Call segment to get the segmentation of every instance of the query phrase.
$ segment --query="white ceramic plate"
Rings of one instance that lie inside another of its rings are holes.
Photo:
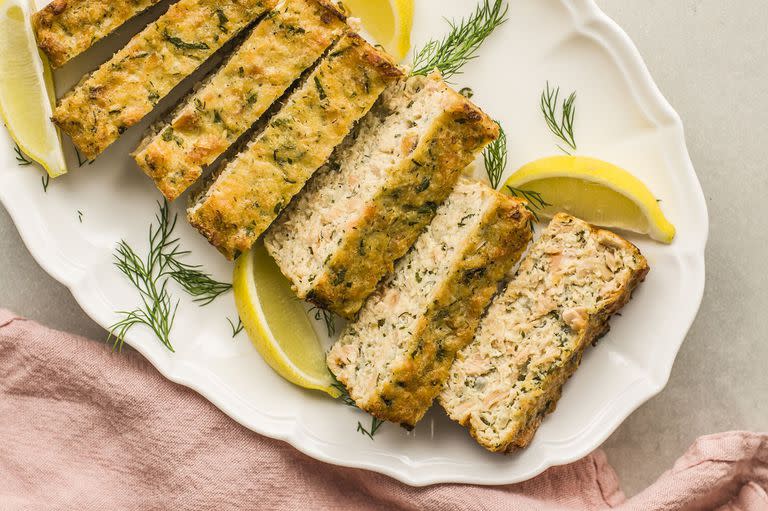
[[[369,418],[318,393],[304,391],[281,380],[262,361],[243,334],[233,340],[227,318],[236,318],[231,294],[202,309],[183,297],[172,336],[177,353],[170,353],[143,329],[133,330],[127,340],[171,380],[195,389],[238,422],[259,433],[286,441],[314,458],[341,465],[371,469],[413,485],[447,482],[498,484],[523,481],[554,465],[576,460],[599,446],[629,414],[666,385],[676,354],[698,310],[704,287],[704,252],[709,223],[703,195],[687,153],[681,121],[659,92],[631,40],[590,0],[515,0],[510,2],[509,21],[482,49],[481,54],[454,82],[474,88],[474,99],[506,127],[510,144],[510,172],[531,160],[557,153],[553,136],[548,132],[539,110],[539,96],[546,81],[578,92],[576,131],[580,154],[600,157],[631,170],[649,185],[680,234],[673,245],[665,246],[640,238],[634,239],[649,260],[653,270],[621,317],[614,318],[612,332],[585,356],[583,366],[567,385],[557,411],[547,417],[529,449],[507,456],[488,454],[437,408],[410,434],[393,425],[385,425],[373,441],[355,431],[358,419],[368,426]],[[75,298],[94,320],[106,328],[119,318],[115,311],[135,308],[138,295],[113,265],[112,256],[116,243],[123,238],[143,252],[148,228],[157,210],[158,193],[127,156],[137,143],[145,124],[128,132],[95,163],[79,168],[71,143],[65,139],[72,173],[53,183],[45,194],[36,168],[17,166],[8,135],[0,134],[0,198],[14,220],[29,250],[47,272],[70,288]],[[414,44],[446,32],[444,17],[462,17],[476,4],[467,0],[418,0]],[[140,26],[135,23],[56,74],[60,94],[104,60]],[[231,266],[183,221],[177,227],[184,246],[193,252],[190,261],[202,264],[222,281],[231,279]],[[181,213],[183,201],[173,207]]]

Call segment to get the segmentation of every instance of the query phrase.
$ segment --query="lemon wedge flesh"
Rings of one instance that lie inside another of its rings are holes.
[[[648,235],[655,240],[665,243],[672,243],[677,230],[665,217],[656,199],[644,183],[627,171],[607,162],[591,158],[576,156],[556,156],[535,161],[524,166],[507,180],[506,185],[514,189],[538,193],[545,203],[536,213],[549,218],[560,212],[565,212],[599,226],[622,229]]]
[[[366,31],[393,56],[400,62],[404,59],[411,47],[411,33],[413,24],[414,8],[414,0],[344,0],[343,4],[352,16],[360,18]]]
[[[339,391],[332,386],[334,381],[327,367],[324,351],[301,302],[297,299],[288,282],[260,242],[249,252],[238,258],[234,272],[233,285],[236,304],[243,325],[251,340],[265,361],[279,374],[288,381],[305,388],[323,391],[337,398]]]
[[[50,120],[55,102],[52,74],[46,58],[38,51],[30,20],[32,9],[29,0],[0,0],[0,114],[15,142],[26,155],[43,166],[51,177],[57,177],[67,172],[59,131]]]

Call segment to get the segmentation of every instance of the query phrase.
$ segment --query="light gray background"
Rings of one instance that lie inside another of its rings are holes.
[[[663,392],[632,415],[604,446],[629,496],[653,482],[699,435],[735,429],[768,431],[768,278],[765,262],[768,258],[768,164],[768,4],[763,0],[597,0],[600,5],[623,26],[637,44],[661,90],[684,119],[692,158],[704,188],[711,216],[711,236],[707,254],[707,287],[701,312],[677,360],[670,383]],[[106,333],[83,313],[65,288],[46,275],[30,257],[6,212],[0,206],[0,305],[56,328],[103,340]]]

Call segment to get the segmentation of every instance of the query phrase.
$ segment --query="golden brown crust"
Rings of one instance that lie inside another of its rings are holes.
[[[288,102],[269,124],[221,173],[209,188],[188,211],[189,221],[230,260],[248,250],[300,190],[315,171],[322,165],[359,119],[366,114],[385,87],[400,76],[392,71],[394,65],[388,57],[351,32],[340,40],[327,57],[320,63],[300,89],[294,92]],[[377,56],[387,63],[373,70],[362,64]]]
[[[386,378],[376,398],[364,403],[364,409],[378,418],[398,423],[410,429],[421,420],[443,387],[457,352],[471,342],[482,315],[504,277],[519,260],[532,238],[531,222],[532,218],[522,201],[496,193],[498,202],[495,207],[485,213],[480,230],[469,243],[464,256],[452,274],[452,278],[444,283],[428,310],[414,329],[418,341],[419,351],[410,362],[402,365]]]
[[[70,137],[83,155],[89,159],[95,158],[129,128],[136,124],[152,111],[158,102],[225,44],[264,13],[273,8],[277,0],[180,0],[169,8],[167,12],[134,37],[126,46],[63,97],[54,113],[53,120]]]
[[[350,32],[348,35],[352,43],[356,46],[362,47],[366,49],[362,54],[363,59],[371,68],[376,69],[379,74],[394,80],[403,76],[403,71],[394,61],[392,57],[387,53],[371,47],[363,37],[354,32]]]
[[[114,2],[114,0],[54,0],[44,8],[33,15],[32,22],[39,46],[47,55],[53,67],[59,67],[91,47],[94,43],[110,34],[126,22],[159,2],[161,0],[139,0]]]
[[[329,0],[312,0],[318,5],[325,9],[322,22],[330,24],[334,19],[344,22],[347,22],[347,17],[340,9],[338,5]]]
[[[152,127],[134,155],[136,163],[155,183],[158,188],[169,201],[175,200],[201,176],[204,168],[214,162],[263,116],[266,111],[285,93],[303,71],[310,67],[343,32],[346,26],[341,15],[332,5],[316,0],[288,0],[258,24],[232,56],[172,113],[168,122]]]
[[[471,163],[479,151],[498,136],[499,128],[497,124],[463,96],[449,89],[444,114],[433,123],[432,129],[421,138],[417,147],[399,168],[389,171],[392,177],[384,190],[366,208],[366,214],[359,218],[354,230],[329,260],[322,275],[318,277],[307,299],[348,319],[352,319],[383,277],[392,271],[395,261],[404,255],[433,217],[436,209],[450,193],[464,168]],[[427,178],[430,184],[426,190],[419,190],[417,185]],[[360,258],[360,246],[365,246],[365,257]]]

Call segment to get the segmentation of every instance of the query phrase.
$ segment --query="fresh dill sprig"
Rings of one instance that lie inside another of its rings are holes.
[[[21,149],[18,144],[14,144],[14,151],[16,154],[15,158],[19,166],[31,166],[34,162],[27,157]],[[41,177],[42,188],[43,186],[44,193],[47,193],[48,187],[50,183],[50,175],[46,173]]]
[[[484,162],[488,178],[493,188],[498,189],[502,177],[508,161],[507,138],[501,124],[497,121],[500,131],[499,137],[487,147],[483,154]]]
[[[461,73],[461,68],[476,57],[476,53],[484,41],[492,32],[506,21],[508,6],[505,0],[484,0],[470,17],[462,19],[458,24],[454,21],[448,21],[450,28],[449,34],[439,40],[432,39],[416,54],[412,66],[412,75],[426,75],[436,69],[440,71],[445,79],[449,79],[453,76]]]
[[[145,265],[141,258],[125,242],[121,242],[116,257],[116,265],[129,278],[141,294],[142,306],[130,311],[117,311],[124,318],[111,326],[108,341],[113,341],[113,348],[119,351],[122,347],[129,330],[138,325],[145,325],[153,331],[158,340],[172,352],[175,351],[170,340],[170,334],[178,307],[178,301],[174,304],[167,288],[168,279],[163,280],[159,286],[152,273],[153,267]]]
[[[508,158],[507,141],[506,135],[501,125],[499,123],[500,133],[499,138],[490,145],[486,149],[483,155],[486,171],[490,182],[494,189],[498,188],[504,171],[507,165]],[[513,187],[507,185],[507,189],[512,196],[524,199],[526,208],[530,211],[537,222],[540,220],[537,211],[549,205],[542,197],[540,193],[521,189]],[[530,226],[534,228],[533,221]]]
[[[507,186],[508,191],[515,197],[521,198],[526,201],[526,207],[532,214],[537,222],[540,220],[537,210],[542,210],[544,207],[552,205],[545,201],[540,193],[513,187]]]
[[[209,274],[202,271],[200,265],[189,265],[178,258],[188,255],[190,251],[182,251],[178,249],[178,245],[176,245],[170,253],[165,256],[168,258],[167,264],[169,269],[169,275],[189,294],[194,297],[194,302],[202,306],[208,305],[219,297],[233,288],[231,284],[217,281]]]
[[[16,153],[16,158],[17,163],[21,166],[28,166],[33,164],[33,161],[28,158],[17,144],[15,144],[14,152]]]
[[[499,138],[486,148],[483,156],[487,174],[490,181],[494,189],[498,188],[508,160],[507,139],[504,131],[499,123],[500,133]],[[541,194],[538,192],[517,188],[507,185],[506,187],[510,194],[515,197],[524,199],[526,202],[526,208],[530,211],[537,222],[540,221],[537,211],[551,205],[545,201]]]
[[[314,312],[314,319],[317,321],[323,321],[325,325],[327,332],[328,336],[331,337],[335,335],[336,331],[335,319],[333,313],[325,309],[315,306],[310,309],[310,313]]]
[[[110,340],[114,339],[114,348],[120,348],[129,330],[138,325],[144,325],[150,328],[163,345],[173,352],[170,336],[179,301],[174,302],[167,288],[169,280],[174,280],[201,305],[207,305],[225,292],[231,290],[231,285],[215,281],[198,267],[185,263],[180,260],[190,252],[180,249],[180,239],[173,235],[178,219],[178,215],[171,216],[168,202],[164,200],[156,216],[156,223],[150,224],[149,237],[149,248],[146,258],[142,259],[125,240],[119,243],[115,256],[115,265],[131,282],[139,292],[142,302],[141,306],[132,311],[121,311],[117,313],[124,317],[110,328]]]
[[[340,382],[336,381],[336,382],[332,384],[332,387],[339,391],[340,395],[338,399],[340,399],[345,405],[356,408],[356,404],[350,396],[346,387]]]
[[[157,218],[161,228],[167,229],[167,236],[164,240],[159,255],[159,266],[162,270],[160,277],[169,276],[176,282],[189,294],[194,297],[194,302],[202,306],[208,305],[223,294],[231,290],[232,285],[214,280],[211,275],[202,271],[200,265],[191,265],[181,260],[191,253],[180,248],[180,239],[171,237],[178,221],[177,214],[171,219],[167,200],[160,207],[160,212]]]
[[[83,212],[81,210],[77,210],[78,219],[81,224],[83,221]]]
[[[177,217],[171,219],[167,201],[160,205],[160,212],[156,215],[157,225],[150,225],[149,236],[149,249],[146,259],[142,259],[124,239],[119,243],[115,257],[115,265],[131,282],[138,291],[142,302],[141,306],[131,311],[118,311],[124,318],[111,326],[108,341],[113,341],[113,347],[119,351],[129,331],[135,326],[144,325],[151,329],[159,341],[172,352],[175,351],[169,339],[179,302],[174,303],[167,289],[168,279],[168,251],[172,251],[177,242],[172,236],[176,223]]]
[[[373,440],[375,435],[380,427],[386,422],[375,417],[371,417],[371,424],[369,429],[367,429],[363,426],[361,422],[358,422],[357,431]]]
[[[544,90],[541,95],[540,106],[548,127],[553,134],[571,149],[571,152],[558,145],[559,149],[567,154],[577,150],[577,146],[574,133],[574,123],[576,111],[575,100],[576,102],[576,91],[573,92],[563,101],[559,117],[558,112],[560,91],[560,87],[553,89],[550,86],[548,81]]]
[[[357,431],[373,440],[375,435],[384,422],[386,422],[375,417],[371,417],[371,426],[367,429],[359,420],[357,426]],[[339,399],[346,405],[354,408],[358,408],[356,404],[349,394],[347,389],[344,385],[337,381],[331,385],[340,392]]]
[[[238,322],[236,326],[231,319],[227,318],[228,323],[229,323],[232,330],[232,338],[236,337],[244,330],[244,326],[241,319],[238,316]]]

